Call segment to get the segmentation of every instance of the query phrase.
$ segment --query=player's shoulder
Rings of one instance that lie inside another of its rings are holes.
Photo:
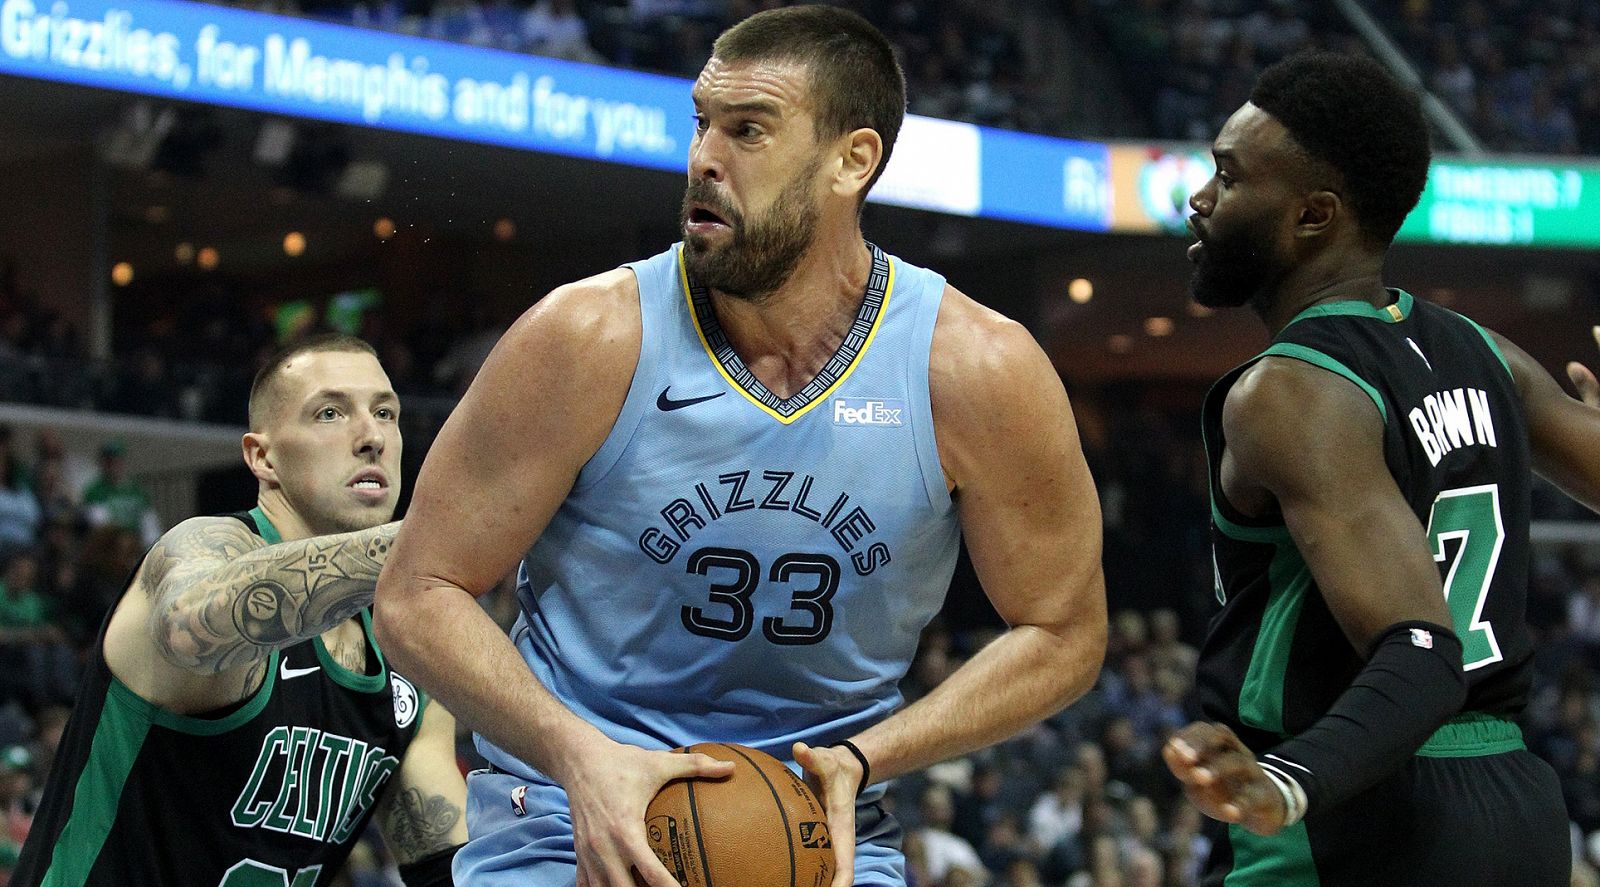
[[[637,279],[629,269],[619,268],[557,287],[527,309],[508,329],[496,350],[519,361],[540,361],[567,356],[603,363],[608,357],[635,359],[641,339],[641,317]]]
[[[229,558],[266,546],[267,542],[239,519],[229,516],[199,516],[186,519],[163,533],[151,550],[151,557],[183,558],[195,556]]]
[[[1020,323],[978,302],[951,285],[946,283],[936,319],[930,353],[930,371],[940,376],[963,377],[973,374],[1035,370],[1049,366],[1042,350],[1030,332]]]

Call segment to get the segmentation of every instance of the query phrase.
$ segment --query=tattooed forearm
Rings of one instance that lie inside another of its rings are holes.
[[[421,789],[412,787],[401,790],[397,788],[380,814],[380,825],[390,849],[400,864],[407,864],[433,853],[453,846],[452,831],[463,813],[460,808],[441,795],[433,795],[425,798]]]
[[[157,621],[155,636],[164,656],[175,664],[198,671],[220,672],[259,657],[269,650],[321,634],[354,615],[371,601],[374,587],[399,525],[394,523],[368,530],[261,547],[236,521],[226,520],[235,526],[194,521],[199,526],[175,528],[147,557],[145,584],[156,597],[152,618]]]

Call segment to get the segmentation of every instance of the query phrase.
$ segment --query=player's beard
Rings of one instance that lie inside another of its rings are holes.
[[[1199,252],[1190,286],[1192,297],[1201,305],[1214,308],[1228,308],[1249,305],[1260,307],[1268,301],[1271,291],[1287,272],[1289,263],[1275,250],[1272,217],[1264,215],[1258,219],[1238,225],[1231,231],[1213,228]]]
[[[731,227],[731,242],[718,246],[692,234],[685,237],[684,258],[688,274],[697,282],[728,295],[757,303],[781,287],[787,281],[813,242],[821,210],[811,196],[813,180],[823,161],[820,155],[786,183],[767,211],[749,219],[723,202],[713,186],[704,180],[692,180],[686,188],[680,222],[686,224],[692,203],[704,206],[722,218]]]

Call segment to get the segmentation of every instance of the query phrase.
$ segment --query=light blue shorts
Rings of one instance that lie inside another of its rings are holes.
[[[453,881],[473,887],[570,887],[576,883],[576,860],[571,822],[566,793],[554,783],[493,770],[478,770],[468,776],[467,822],[470,840],[454,857]],[[898,822],[877,803],[866,803],[857,808],[856,887],[905,887],[904,859],[900,849],[902,833]]]

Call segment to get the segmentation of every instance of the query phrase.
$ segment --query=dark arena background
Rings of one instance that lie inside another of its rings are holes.
[[[72,699],[83,651],[148,543],[184,517],[246,508],[256,493],[238,448],[251,376],[274,347],[317,329],[342,329],[374,343],[403,401],[407,491],[436,431],[506,325],[553,287],[657,252],[674,240],[692,119],[688,87],[719,31],[773,0],[317,0],[222,4],[161,0],[3,0],[0,4],[0,886],[16,858]],[[1310,45],[1369,55],[1423,90],[1436,151],[1429,187],[1391,254],[1388,281],[1508,335],[1564,382],[1565,361],[1600,362],[1591,330],[1600,318],[1600,3],[1595,0],[942,0],[863,0],[849,4],[891,36],[907,73],[912,114],[863,218],[867,237],[1025,325],[1046,349],[1070,392],[1103,507],[1111,647],[1096,690],[1063,713],[1002,745],[900,780],[891,792],[916,887],[1188,887],[1209,850],[1199,820],[1158,757],[1163,736],[1197,717],[1191,697],[1195,651],[1214,605],[1199,407],[1210,382],[1266,344],[1249,312],[1210,312],[1187,299],[1186,198],[1212,175],[1209,141],[1267,64]],[[1538,640],[1536,689],[1522,723],[1529,745],[1562,775],[1579,885],[1600,879],[1600,521],[1548,486],[1537,487],[1528,617]],[[965,561],[904,685],[910,699],[927,692],[1002,628]],[[368,887],[401,883],[375,837],[355,853],[340,883]],[[483,602],[506,625],[516,615],[510,580]],[[469,737],[460,737],[461,766],[477,766]]]

